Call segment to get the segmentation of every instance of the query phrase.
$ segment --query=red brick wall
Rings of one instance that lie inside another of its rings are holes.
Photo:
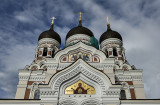
[[[25,95],[24,99],[29,99],[30,89],[26,89]]]
[[[136,99],[135,93],[134,89],[130,89],[131,97],[132,99]]]

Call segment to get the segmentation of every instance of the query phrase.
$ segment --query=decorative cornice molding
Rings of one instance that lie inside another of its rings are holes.
[[[40,75],[38,76],[31,76],[29,79],[29,81],[45,81],[46,77],[47,76]]]
[[[91,63],[89,64],[99,70],[103,70],[112,69],[114,68],[114,64],[105,64],[99,63],[97,64]]]
[[[100,45],[102,50],[103,48],[104,47],[108,47],[108,48],[113,46],[114,45],[118,47],[122,46],[123,45],[122,41],[116,38],[112,38],[104,40]]]
[[[56,91],[40,91],[40,95],[43,96],[53,96],[54,95]]]
[[[116,81],[142,81],[142,76],[140,75],[129,75],[131,76],[127,75],[116,75],[116,78],[115,76]]]
[[[80,40],[84,40],[86,42],[90,43],[90,37],[88,35],[82,34],[77,34],[75,35],[74,35],[70,37],[66,40],[66,45],[67,47],[70,43],[77,42],[78,42],[78,38]]]
[[[54,39],[50,38],[45,38],[41,39],[38,43],[38,46],[41,46],[41,44],[50,43],[55,44],[55,47],[56,45],[59,49],[60,47],[60,43]]]
[[[22,76],[19,76],[19,80],[22,81],[28,81],[29,77],[30,76],[24,76],[26,75]]]

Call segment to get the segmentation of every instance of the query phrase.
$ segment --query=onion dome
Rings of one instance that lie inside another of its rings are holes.
[[[93,36],[93,34],[88,28],[81,26],[83,25],[78,25],[78,26],[72,29],[67,33],[66,40],[70,37],[76,34],[83,34],[87,35],[91,37]]]
[[[110,26],[109,21],[108,22],[109,17],[105,18],[107,19],[107,31],[102,34],[99,40],[100,43],[107,39],[112,38],[116,38],[121,40],[122,42],[122,37],[121,36],[118,32],[111,30]]]
[[[118,32],[111,30],[110,25],[111,24],[107,24],[107,31],[102,34],[99,41],[100,43],[107,39],[112,38],[116,38],[121,40],[122,42],[122,37],[121,36]]]
[[[94,36],[92,32],[92,31],[85,27],[83,27],[81,22],[82,20],[81,21],[81,16],[82,12],[79,12],[80,15],[79,20],[79,25],[78,26],[73,28],[67,33],[66,40],[70,37],[76,34],[83,34],[87,35],[91,37]]]
[[[53,30],[53,25],[52,23],[50,29],[41,33],[38,39],[38,41],[44,38],[50,38],[54,39],[60,43],[61,45],[61,39],[58,33]]]

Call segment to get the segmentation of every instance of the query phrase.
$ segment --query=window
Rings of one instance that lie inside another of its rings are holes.
[[[113,56],[117,56],[117,52],[116,48],[113,48]]]
[[[126,97],[125,90],[121,90],[120,95],[121,95],[121,99],[126,99]]]
[[[36,90],[34,94],[34,99],[39,99],[40,95],[40,91],[38,90]]]
[[[55,50],[53,48],[52,53],[52,57],[53,59],[54,55]]]
[[[108,56],[108,50],[107,49],[105,50],[106,56],[107,58]]]
[[[47,56],[47,51],[48,53],[47,48],[48,47],[45,47],[43,51],[43,56]]]

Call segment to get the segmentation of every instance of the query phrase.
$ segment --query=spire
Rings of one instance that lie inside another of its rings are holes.
[[[109,22],[109,17],[108,16],[106,17],[107,23],[107,30],[111,30]]]
[[[53,30],[54,22],[54,21],[56,18],[54,16],[50,19],[52,20],[50,30]]]
[[[82,14],[83,14],[80,10],[79,15],[80,15],[79,18],[79,25],[77,26],[82,26],[82,22],[81,24],[82,20]]]

